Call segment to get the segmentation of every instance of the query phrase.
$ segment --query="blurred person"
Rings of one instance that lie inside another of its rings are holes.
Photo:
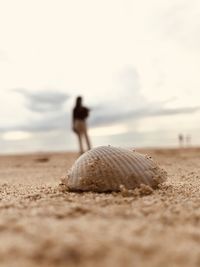
[[[82,105],[82,97],[80,96],[79,95],[76,99],[75,107],[73,109],[72,128],[73,130],[77,135],[79,144],[80,151],[80,154],[84,153],[83,144],[83,139],[85,139],[88,151],[89,150],[91,149],[91,146],[89,138],[87,131],[87,127],[86,120],[88,118],[90,109]]]
[[[182,147],[183,147],[184,141],[184,136],[181,134],[178,135],[179,142],[179,146]]]

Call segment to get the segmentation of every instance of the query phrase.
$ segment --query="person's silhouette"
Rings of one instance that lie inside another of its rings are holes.
[[[87,150],[91,149],[91,146],[87,131],[87,127],[86,120],[89,115],[89,112],[90,110],[82,105],[82,97],[80,96],[79,95],[76,99],[76,103],[74,108],[73,109],[72,127],[73,131],[77,134],[79,143],[80,151],[81,155],[84,151],[83,146],[83,139],[84,137],[87,145]]]

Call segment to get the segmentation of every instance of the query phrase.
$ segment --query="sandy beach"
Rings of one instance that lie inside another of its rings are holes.
[[[78,193],[64,192],[59,185],[60,179],[72,164],[78,155],[70,153],[38,154],[0,157],[0,209],[1,213],[0,220],[0,266],[13,267],[17,266],[26,267],[38,266],[42,267],[65,266],[102,266],[117,267],[121,266],[156,267],[173,267],[177,266],[186,267],[200,266],[200,148],[178,150],[172,149],[140,150],[151,155],[168,173],[168,180],[158,190],[154,190],[152,194],[139,196],[125,196],[121,193],[104,194],[92,193]]]

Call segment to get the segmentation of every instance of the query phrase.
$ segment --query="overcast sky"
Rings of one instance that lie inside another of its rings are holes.
[[[199,76],[200,64],[200,0],[72,0],[0,0],[0,119],[0,153],[31,151],[58,150],[72,150],[77,148],[76,138],[71,131],[71,110],[74,104],[74,100],[77,95],[83,95],[85,104],[92,109],[89,121],[93,145],[109,144],[131,146],[135,147],[144,146],[173,146],[177,144],[177,136],[179,132],[191,135],[193,144],[200,144],[199,134],[200,128],[200,80]]]

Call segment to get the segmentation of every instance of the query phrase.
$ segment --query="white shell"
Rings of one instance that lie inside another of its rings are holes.
[[[144,184],[154,188],[160,183],[166,180],[167,173],[163,170],[149,157],[136,152],[130,149],[118,148],[110,146],[102,146],[93,149],[85,153],[80,157],[76,161],[67,174],[67,186],[69,190],[76,191],[93,191],[98,192],[115,191],[119,191],[122,184],[127,189],[134,189],[138,187],[142,184]]]

